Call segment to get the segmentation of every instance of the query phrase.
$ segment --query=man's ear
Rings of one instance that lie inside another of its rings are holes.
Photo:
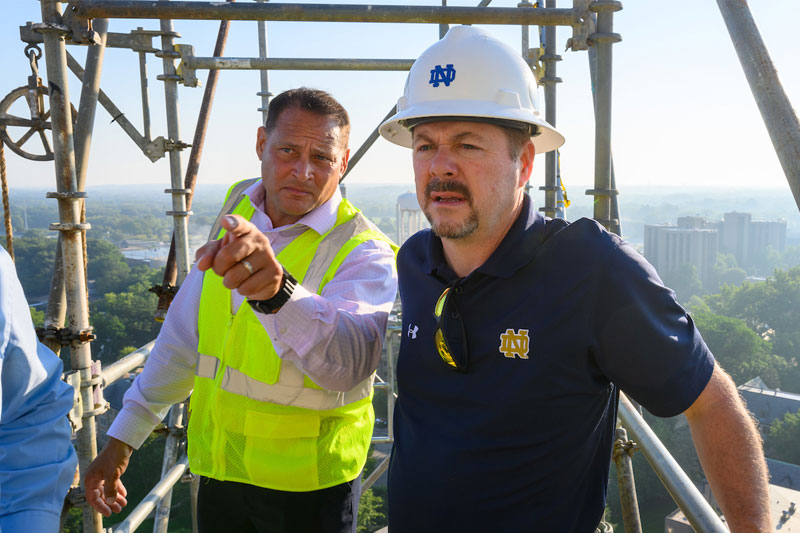
[[[266,145],[267,139],[267,133],[265,127],[262,126],[257,129],[256,153],[260,161],[262,159],[262,155]]]
[[[536,153],[534,144],[532,140],[530,140],[523,146],[519,157],[520,173],[518,186],[523,186],[530,178],[532,174],[534,158]]]
[[[347,169],[349,161],[350,149],[348,148],[345,152],[342,158],[341,167],[341,173],[340,177],[343,176]]]

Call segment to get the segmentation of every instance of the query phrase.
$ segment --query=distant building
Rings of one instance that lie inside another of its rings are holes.
[[[751,215],[747,213],[730,212],[724,214],[721,230],[720,248],[722,252],[733,254],[739,266],[743,266],[747,264],[748,260],[749,233],[751,222]]]
[[[750,213],[729,212],[724,214],[723,221],[708,220],[701,216],[686,216],[677,218],[677,224],[645,225],[644,248],[644,255],[662,276],[685,264],[694,265],[697,269],[699,278],[705,286],[710,282],[718,252],[733,254],[739,267],[746,267],[754,264],[767,253],[769,248],[782,252],[786,245],[786,220],[769,221],[753,220]]]
[[[800,502],[800,491],[780,485],[774,482],[772,469],[770,469],[771,480],[768,487],[770,508],[770,514],[775,531],[788,533],[800,532],[800,510],[798,506]],[[680,509],[677,509],[665,518],[665,533],[694,533],[694,529],[690,525],[688,520]],[[714,509],[719,512],[719,508],[706,484],[702,491]],[[724,516],[720,518],[725,522]]]
[[[782,487],[800,491],[800,465],[796,465],[780,461],[773,459],[767,458],[766,461],[771,483]]]
[[[720,251],[733,254],[737,261],[738,265],[742,267],[751,265],[756,262],[759,257],[765,255],[770,247],[778,251],[784,251],[786,243],[786,220],[769,221],[753,220],[749,213],[725,212],[721,227]]]
[[[416,194],[412,192],[407,192],[397,197],[397,244],[400,245],[409,237],[415,233],[429,226],[428,222],[423,213],[419,205]]]
[[[787,224],[785,220],[771,221],[762,221],[759,220],[751,222],[749,236],[750,238],[748,247],[749,261],[755,261],[757,257],[767,254],[769,247],[779,252],[784,251],[786,243],[786,232]]]
[[[757,377],[738,387],[740,394],[745,401],[749,410],[757,419],[762,428],[766,428],[774,421],[781,418],[787,413],[800,411],[800,395],[771,389],[766,386],[761,379]]]
[[[644,256],[656,269],[663,276],[685,264],[696,266],[698,277],[705,286],[710,283],[718,250],[718,234],[716,230],[700,229],[693,225],[698,221],[686,219],[695,217],[682,217],[681,222],[690,227],[683,227],[671,225],[645,225]]]

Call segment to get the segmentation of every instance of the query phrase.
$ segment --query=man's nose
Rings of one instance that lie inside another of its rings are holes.
[[[458,170],[452,152],[446,147],[438,147],[430,160],[430,174],[433,176],[443,177],[448,176],[454,176]]]
[[[304,180],[308,180],[314,178],[314,168],[311,161],[310,157],[299,157],[295,164],[295,172],[298,179]]]

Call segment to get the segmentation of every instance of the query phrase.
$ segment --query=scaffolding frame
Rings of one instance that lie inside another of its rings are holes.
[[[619,232],[619,217],[611,151],[612,45],[621,39],[613,30],[613,14],[623,7],[617,0],[573,0],[571,8],[556,8],[556,0],[546,0],[546,8],[524,1],[515,8],[490,8],[485,0],[473,7],[421,6],[386,6],[298,4],[268,4],[266,0],[256,0],[256,4],[183,1],[71,0],[64,10],[59,0],[41,0],[42,22],[21,28],[22,39],[29,43],[44,42],[47,71],[57,192],[46,194],[58,202],[60,220],[49,228],[59,232],[59,247],[45,324],[50,329],[67,333],[49,343],[57,352],[61,346],[70,346],[71,368],[64,378],[78,390],[76,406],[71,417],[76,428],[81,473],[97,453],[95,417],[107,409],[101,389],[145,362],[152,342],[103,370],[91,359],[85,263],[85,184],[87,163],[96,105],[99,101],[145,155],[154,161],[168,154],[170,162],[170,193],[172,202],[174,261],[178,284],[190,270],[187,222],[193,185],[181,181],[180,151],[190,146],[180,140],[178,113],[178,84],[197,87],[196,70],[249,69],[261,70],[261,111],[264,115],[270,98],[268,71],[282,69],[368,70],[408,70],[414,60],[312,59],[268,58],[265,21],[363,22],[368,23],[406,22],[439,24],[441,37],[449,24],[498,24],[522,26],[522,53],[545,88],[546,120],[556,125],[556,63],[562,59],[554,51],[557,26],[571,27],[570,46],[574,51],[588,50],[595,112],[595,159],[594,188],[585,192],[595,197],[593,217],[611,231]],[[717,0],[756,98],[797,203],[800,208],[800,128],[745,3],[732,0]],[[622,394],[619,417],[692,524],[701,531],[725,531],[721,521]],[[249,20],[258,22],[259,58],[243,58],[195,57],[191,45],[176,45],[172,20]],[[98,86],[105,47],[124,47],[139,54],[142,85],[143,133],[139,133]],[[177,459],[177,443],[183,436],[182,411],[176,406],[170,417],[170,440],[165,455],[162,480],[125,522],[115,527],[114,531],[132,531],[156,508],[156,531],[166,531],[171,488],[189,468],[186,458]],[[145,60],[147,52],[162,58],[167,118],[167,137],[151,138]],[[564,216],[556,152],[546,157],[544,214]],[[160,19],[160,31],[136,30],[124,35],[106,32],[109,18]],[[388,388],[389,417],[388,436],[377,441],[392,442],[393,352],[398,330],[396,324],[386,331],[390,373],[388,381],[375,385]],[[615,447],[615,460],[629,481],[620,494],[634,494],[629,460],[631,445],[622,429]],[[72,70],[83,83],[77,124],[74,130],[66,69]],[[84,531],[101,532],[102,518],[87,506],[80,490],[71,492],[70,501],[84,505]],[[91,45],[84,69],[66,51],[66,43]],[[529,47],[529,26],[545,27],[545,49]],[[377,127],[351,159],[350,171],[377,138]],[[365,491],[388,467],[388,460],[381,463],[365,482]],[[640,527],[626,512],[625,531],[639,531]],[[152,46],[153,37],[161,37],[161,49]],[[165,275],[164,293],[171,290]],[[197,122],[205,128],[208,116]]]

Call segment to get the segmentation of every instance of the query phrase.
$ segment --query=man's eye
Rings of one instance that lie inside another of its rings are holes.
[[[463,149],[470,150],[475,150],[479,148],[474,145],[473,145],[466,143],[462,143],[461,146]]]
[[[323,155],[317,155],[316,158],[317,159],[319,160],[328,162],[332,162],[333,160],[331,157]]]
[[[432,149],[432,145],[428,144],[422,144],[424,145],[419,145],[416,149],[417,151],[422,152],[428,151]]]
[[[282,153],[292,153],[293,151],[293,149],[288,147],[283,147],[279,149]]]

